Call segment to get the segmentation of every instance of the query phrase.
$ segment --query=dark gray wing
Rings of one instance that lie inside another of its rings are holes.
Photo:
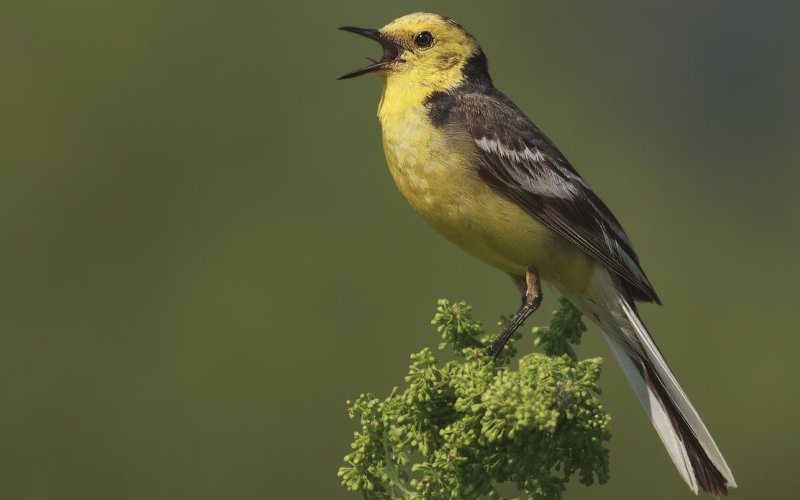
[[[629,239],[614,216],[552,143],[510,100],[492,87],[482,86],[474,90],[466,86],[451,92],[434,94],[428,99],[429,115],[435,126],[464,126],[474,140],[480,155],[479,175],[490,185],[562,236],[602,263],[610,270],[623,279],[627,290],[634,299],[661,303],[643,271]]]

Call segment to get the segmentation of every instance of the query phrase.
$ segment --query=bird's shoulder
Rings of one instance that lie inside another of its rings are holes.
[[[556,162],[576,180],[581,178],[553,142],[536,126],[514,102],[490,84],[467,82],[453,89],[430,94],[425,101],[430,122],[436,127],[454,127],[466,129],[473,139],[489,146],[497,145],[508,151],[524,152],[526,150],[539,153],[536,158],[550,162]]]
[[[461,124],[478,133],[484,132],[488,133],[507,132],[508,138],[536,140],[540,131],[511,100],[491,85],[484,83],[474,83],[469,81],[454,88],[443,91],[436,91],[427,96],[424,103],[428,110],[429,117],[433,125],[438,127]]]

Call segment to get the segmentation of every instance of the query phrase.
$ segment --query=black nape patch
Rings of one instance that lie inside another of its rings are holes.
[[[432,124],[437,127],[443,127],[449,120],[450,114],[455,98],[450,92],[444,91],[437,91],[426,97],[424,103],[428,108],[428,115]]]
[[[482,49],[478,48],[478,53],[469,58],[462,69],[464,75],[467,82],[474,83],[483,83],[491,85],[492,81],[488,69],[488,61],[485,54]]]

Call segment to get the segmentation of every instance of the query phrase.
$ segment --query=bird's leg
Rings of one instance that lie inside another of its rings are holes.
[[[510,338],[527,317],[537,310],[542,300],[542,296],[538,271],[534,268],[529,268],[526,273],[525,280],[525,286],[522,305],[508,323],[502,333],[497,337],[487,350],[487,354],[493,356],[497,356],[502,350]]]

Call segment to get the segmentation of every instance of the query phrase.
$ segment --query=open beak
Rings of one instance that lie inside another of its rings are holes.
[[[383,57],[378,61],[373,61],[373,64],[353,71],[339,77],[338,80],[351,78],[368,73],[385,69],[397,62],[403,62],[400,56],[404,50],[402,46],[396,42],[384,36],[377,29],[371,29],[351,27],[340,27],[339,29],[345,31],[352,32],[376,41],[381,44],[383,51]]]

